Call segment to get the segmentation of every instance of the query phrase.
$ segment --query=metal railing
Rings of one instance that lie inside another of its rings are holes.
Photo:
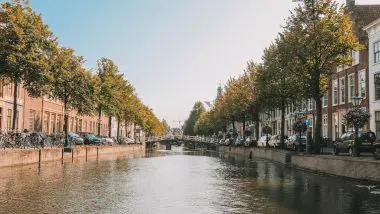
[[[204,143],[208,143],[215,144],[219,141],[218,140],[217,138],[198,136],[175,136],[171,135],[169,136],[152,136],[148,137],[146,141],[149,142],[155,142],[169,140],[179,140],[195,142]]]

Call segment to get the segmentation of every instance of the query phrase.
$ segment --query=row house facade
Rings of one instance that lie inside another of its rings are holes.
[[[4,81],[0,81],[0,130],[6,131],[12,129],[13,109],[13,95],[17,92],[17,107],[16,130],[21,131],[25,130],[32,132],[41,131],[50,134],[63,132],[64,122],[64,106],[60,101],[47,98],[48,97],[36,98],[30,97],[24,88],[20,87],[15,91],[12,83],[5,83]],[[88,132],[96,134],[98,133],[98,124],[100,123],[100,132],[102,136],[108,136],[109,132],[109,117],[106,115],[102,115],[101,120],[99,121],[97,114],[92,116],[80,115],[74,110],[69,112],[68,127],[68,132]],[[136,132],[138,136],[145,136],[139,127],[131,123],[127,124],[121,123],[119,136],[126,136],[133,137]],[[113,117],[111,124],[111,137],[117,137],[117,121]]]
[[[351,130],[343,124],[343,116],[353,106],[351,97],[358,96],[363,98],[360,107],[370,111],[372,116],[370,122],[365,125],[364,129],[369,129],[375,131],[380,137],[380,35],[377,22],[380,17],[380,5],[356,5],[354,0],[347,0],[346,3],[351,13],[351,18],[354,24],[354,29],[358,38],[359,43],[365,48],[360,51],[354,51],[351,53],[352,61],[351,65],[338,66],[333,70],[332,74],[329,78],[328,89],[322,100],[322,136],[334,140],[346,132]],[[310,122],[309,129],[312,132],[315,121],[315,104],[312,99],[308,99],[300,104],[287,106],[285,114],[285,135],[289,136],[293,134],[292,127],[296,119],[297,114],[302,112]],[[261,132],[263,126],[268,123],[272,128],[272,134],[280,135],[281,125],[281,115],[279,110],[274,110],[269,112],[261,113],[260,118],[261,122],[259,136],[264,135]],[[379,91],[376,95],[376,90]]]

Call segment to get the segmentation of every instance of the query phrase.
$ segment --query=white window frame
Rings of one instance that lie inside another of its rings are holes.
[[[339,93],[338,82],[337,80],[334,80],[332,86],[333,90],[332,91],[332,105],[334,106],[338,105],[339,101],[338,96]],[[335,94],[335,90],[336,88],[336,92]],[[336,103],[335,101],[336,99]]]
[[[377,94],[376,91],[376,75],[380,75],[380,72],[377,72],[373,74],[373,81],[374,79],[373,83],[374,95],[374,99],[375,101],[379,101],[380,99],[375,99],[377,98],[376,95]]]
[[[352,66],[356,65],[360,63],[360,51],[356,50],[358,51],[353,51],[351,52],[352,62]]]
[[[365,70],[362,70],[358,72],[358,95],[361,96],[362,94],[361,82],[362,84],[360,77],[363,72],[364,75],[364,96],[361,97],[364,99],[365,99],[367,94],[366,93],[366,75]]]
[[[327,114],[323,114],[322,117],[323,124],[321,124],[325,126],[328,125],[328,115]]]
[[[328,105],[329,94],[328,91],[329,93],[328,89],[322,99],[322,103],[323,107],[327,107]],[[326,99],[327,96],[327,101]]]
[[[339,103],[341,104],[345,104],[346,99],[345,98],[345,77],[341,77],[343,78],[339,78]],[[342,87],[343,85],[343,89]]]
[[[308,99],[307,107],[310,112],[313,108],[313,103],[311,98]]]
[[[373,43],[373,49],[374,47],[373,53],[374,59],[373,63],[374,61],[374,64],[380,63],[380,59],[377,60],[376,58],[378,55],[380,51],[380,40],[376,41]],[[377,49],[376,47],[377,44]]]
[[[352,98],[354,95],[355,97],[355,78],[354,74],[350,74],[349,76],[348,74],[348,84],[347,82],[348,90],[348,103],[351,103],[352,101],[351,97]],[[350,80],[352,77],[353,91],[354,94],[351,94],[351,90],[349,89],[351,89]]]

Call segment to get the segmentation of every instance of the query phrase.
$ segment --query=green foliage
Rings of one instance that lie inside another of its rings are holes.
[[[265,134],[271,134],[272,132],[272,128],[270,126],[266,125],[262,127],[262,132]]]
[[[321,141],[322,117],[322,98],[327,89],[329,75],[331,74],[335,66],[351,62],[350,52],[353,50],[358,50],[362,48],[359,44],[352,25],[347,8],[339,6],[337,2],[330,0],[322,0],[318,1],[312,0],[304,0],[304,3],[299,5],[289,17],[282,36],[286,44],[288,54],[297,73],[303,86],[302,90],[306,96],[314,99],[316,103],[316,110],[315,137],[316,148],[318,149]]]
[[[1,3],[0,8],[0,78],[4,79],[15,84],[15,86],[22,85],[27,91],[30,96],[34,97],[38,97],[42,95],[46,92],[46,76],[49,69],[50,53],[57,45],[53,34],[50,30],[48,26],[43,23],[42,17],[31,9],[28,1],[15,1]],[[15,128],[17,102],[17,94],[15,93],[13,102],[14,102],[13,110],[14,114],[12,127]]]
[[[205,108],[203,104],[203,103],[198,101],[198,102],[195,103],[191,112],[187,120],[185,121],[183,131],[184,135],[188,135],[193,136],[195,135],[195,125],[198,120],[203,112],[205,112]]]
[[[306,121],[301,120],[297,120],[293,125],[293,130],[297,133],[303,133],[307,130],[307,126],[305,122]]]
[[[74,54],[74,50],[69,48],[58,48],[53,54],[54,63],[52,66],[52,70],[49,82],[50,82],[50,98],[61,100],[64,104],[65,109],[72,110],[76,110],[80,114],[91,115],[94,113],[97,99],[96,94],[96,80],[91,74],[82,67],[84,61],[83,57],[75,56]]]

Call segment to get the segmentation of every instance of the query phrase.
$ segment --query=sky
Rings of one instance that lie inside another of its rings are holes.
[[[43,18],[58,38],[60,45],[74,48],[77,55],[85,56],[87,69],[96,68],[96,61],[101,57],[111,58],[117,64],[127,80],[133,84],[139,97],[149,106],[160,119],[166,119],[171,127],[178,127],[178,121],[185,121],[193,105],[197,100],[204,101],[214,101],[219,81],[223,84],[231,77],[241,74],[248,60],[260,61],[263,49],[268,46],[278,34],[290,10],[297,5],[291,0],[106,0],[30,0],[33,9],[42,14]],[[360,0],[356,4],[365,4],[380,3],[380,0]],[[344,0],[338,0],[344,4]]]

